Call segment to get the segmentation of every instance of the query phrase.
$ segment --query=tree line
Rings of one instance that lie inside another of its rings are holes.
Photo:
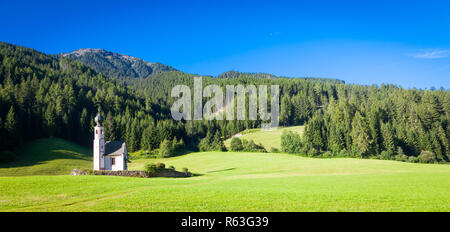
[[[336,97],[330,98],[326,106],[314,113],[307,123],[302,137],[287,132],[282,135],[282,148],[285,152],[306,154],[314,156],[368,157],[416,162],[448,162],[450,157],[449,137],[450,139],[449,128],[450,93],[443,89],[432,91],[428,90],[424,91],[415,89],[406,90],[392,85],[372,86],[345,85],[337,88]]]
[[[14,153],[18,154],[20,149],[27,141],[44,137],[59,137],[88,146],[92,143],[94,118],[99,110],[106,118],[104,122],[106,140],[126,140],[129,151],[162,149],[165,155],[183,148],[194,150],[224,150],[223,140],[243,130],[259,127],[261,120],[224,120],[174,121],[170,114],[170,108],[175,99],[170,97],[171,88],[179,83],[193,87],[193,75],[177,71],[157,72],[146,78],[117,78],[109,77],[95,71],[84,64],[66,57],[50,56],[35,50],[0,42],[0,124],[1,148],[0,159],[6,159]],[[432,90],[403,89],[393,85],[370,86],[350,85],[338,80],[314,78],[287,78],[241,73],[228,78],[203,77],[203,85],[216,84],[223,88],[227,85],[279,85],[281,94],[280,105],[280,124],[286,126],[307,124],[303,137],[283,136],[283,151],[312,155],[364,157],[377,156],[387,159],[417,157],[424,153],[434,161],[449,161],[449,128],[450,92],[444,89]]]

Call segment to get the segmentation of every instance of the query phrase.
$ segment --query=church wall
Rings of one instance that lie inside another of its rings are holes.
[[[123,155],[119,156],[115,156],[115,165],[112,165],[112,169],[110,169],[116,171],[119,170],[124,170],[124,160]]]
[[[104,157],[105,167],[104,171],[105,170],[112,170],[111,161],[111,157]]]

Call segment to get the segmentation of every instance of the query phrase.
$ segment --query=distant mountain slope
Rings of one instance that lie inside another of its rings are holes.
[[[79,61],[83,63],[96,71],[101,73],[109,77],[124,78],[129,80],[130,78],[146,78],[153,74],[159,74],[173,71],[177,71],[168,75],[170,76],[174,75],[177,76],[180,72],[172,67],[161,63],[151,63],[139,58],[99,49],[85,48],[84,49],[80,49],[70,53],[62,53],[55,55],[57,58],[66,57]],[[222,79],[247,78],[268,79],[287,78],[266,73],[253,72],[255,73],[247,72],[240,72],[232,70],[218,75],[217,78]],[[300,77],[296,79],[304,79],[323,82],[337,83],[337,84],[346,82],[337,79],[323,78],[312,78]]]
[[[80,61],[98,72],[100,72],[110,77],[124,77],[145,78],[152,74],[168,71],[175,71],[176,69],[160,63],[151,63],[139,58],[107,51],[102,49],[95,49],[87,48],[85,49],[80,49],[70,53],[63,53],[55,55],[58,57],[68,57]]]
[[[250,76],[258,78],[265,78],[272,79],[276,78],[276,76],[271,74],[261,73],[246,73],[234,71],[232,70],[233,71],[228,71],[221,74],[216,77],[221,78],[234,78],[245,77]]]
[[[224,72],[217,76],[217,78],[227,79],[240,78],[251,78],[266,79],[287,78],[295,78],[293,77],[277,76],[272,74],[257,72],[240,72],[232,70],[230,71]],[[305,77],[296,77],[296,79],[302,79],[316,81],[333,83],[340,84],[344,84],[345,82],[341,80],[337,79],[327,78]]]

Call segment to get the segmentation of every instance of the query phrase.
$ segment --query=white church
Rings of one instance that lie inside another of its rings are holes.
[[[107,140],[105,144],[104,135],[104,127],[101,126],[102,117],[99,113],[95,118],[96,125],[94,128],[93,154],[93,170],[115,170],[113,171],[121,170],[127,170],[128,155],[127,152],[126,143],[123,141],[108,141]]]

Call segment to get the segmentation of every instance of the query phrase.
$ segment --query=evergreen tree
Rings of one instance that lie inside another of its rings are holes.
[[[165,139],[160,145],[159,155],[162,157],[167,157],[173,154],[173,144],[171,140],[167,139]]]
[[[145,150],[150,150],[155,147],[152,146],[153,127],[150,125],[146,128],[145,128],[142,134],[141,143],[141,148]]]
[[[4,127],[6,131],[6,138],[7,143],[6,143],[8,150],[14,150],[18,148],[19,148],[22,143],[22,139],[20,134],[19,131],[19,125],[16,118],[15,111],[13,106],[11,106],[9,110],[5,120]]]
[[[233,137],[230,144],[230,150],[233,151],[242,151],[243,149],[242,141],[238,138],[237,137]]]
[[[352,130],[351,135],[353,143],[353,146],[356,150],[362,157],[367,156],[370,149],[371,142],[368,129],[368,125],[366,119],[357,111],[353,120],[352,125]]]
[[[325,149],[326,145],[326,130],[322,113],[318,112],[310,119],[310,120],[305,128],[304,134],[306,141],[308,141],[316,150],[320,151]]]
[[[216,132],[213,139],[210,150],[218,151],[222,151],[226,150],[225,146],[221,137],[219,133],[220,132]]]
[[[390,156],[394,155],[396,147],[394,136],[394,132],[392,127],[390,123],[382,123],[381,126],[381,131],[383,142],[383,148],[387,151]]]

